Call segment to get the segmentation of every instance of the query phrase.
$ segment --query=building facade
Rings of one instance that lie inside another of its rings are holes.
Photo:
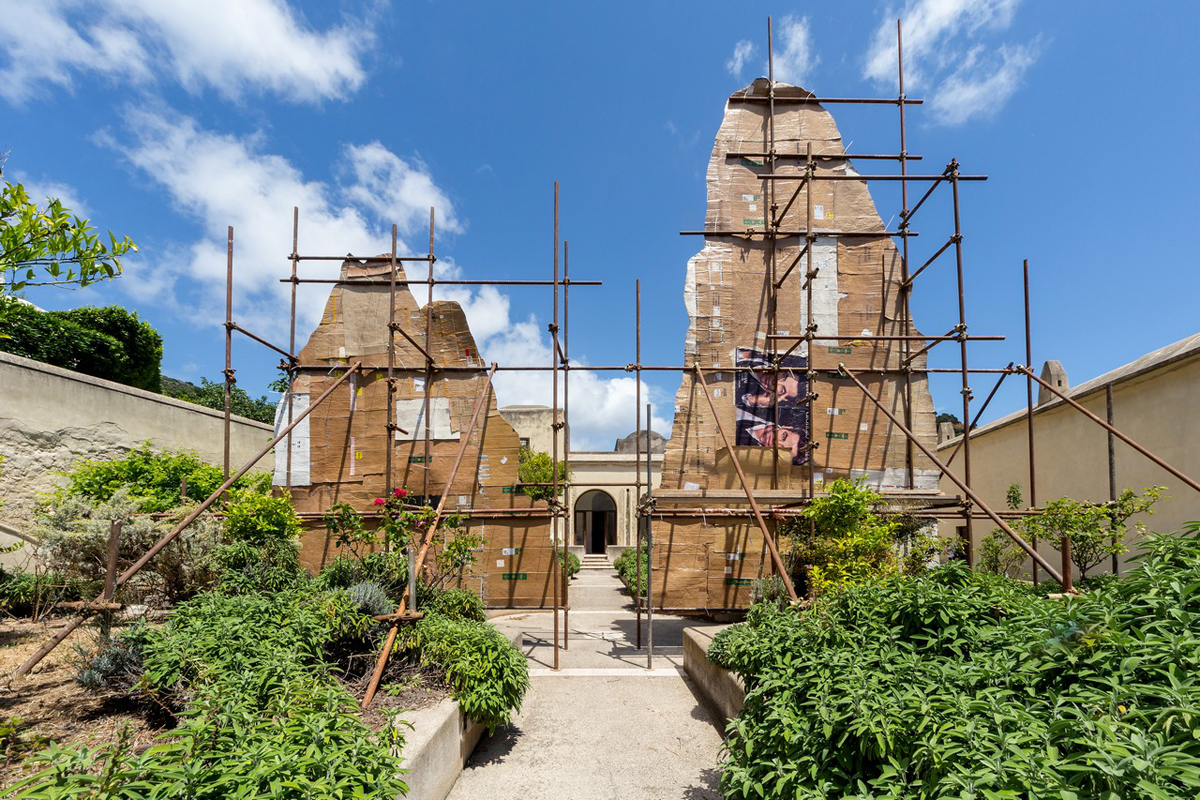
[[[577,554],[606,554],[610,556],[636,543],[638,519],[638,498],[645,490],[647,467],[644,443],[640,457],[634,447],[635,432],[617,441],[613,451],[571,451],[569,455],[571,486],[566,500],[568,525],[566,537]],[[538,452],[550,452],[553,442],[552,409],[544,406],[509,406],[500,409],[500,414],[516,431],[523,446]],[[665,439],[660,433],[650,431],[650,485],[656,489],[660,482]],[[565,460],[565,438],[560,428],[558,438],[559,458]]]
[[[1037,507],[1061,496],[1103,503],[1127,487],[1139,493],[1152,486],[1166,486],[1166,498],[1158,502],[1152,515],[1140,515],[1128,523],[1141,522],[1151,531],[1177,531],[1187,521],[1200,519],[1200,494],[1118,439],[1113,439],[1110,462],[1109,432],[1042,388],[1032,409]],[[1114,427],[1193,479],[1200,475],[1200,426],[1195,419],[1200,405],[1200,333],[1150,353],[1131,363],[1071,388],[1064,367],[1057,362],[1047,362],[1042,371],[1042,378],[1101,419],[1111,419]],[[1025,506],[1030,504],[1029,440],[1025,408],[971,432],[971,486],[993,509],[1004,509],[1007,487],[1020,484]],[[962,436],[944,439],[938,446],[938,458],[945,463],[960,445]],[[977,553],[980,542],[994,527],[986,520],[975,521],[972,541]],[[1053,564],[1059,564],[1059,552],[1042,541],[1038,551]],[[1137,542],[1129,541],[1130,552],[1118,559],[1118,571],[1124,571],[1128,558],[1137,551]],[[949,495],[961,494],[951,481],[943,475],[942,490]],[[964,462],[959,452],[950,469],[961,477]],[[943,523],[943,535],[952,536],[961,523]],[[1104,563],[1094,572],[1110,572],[1111,563]],[[1024,570],[1030,573],[1031,561],[1026,561]]]

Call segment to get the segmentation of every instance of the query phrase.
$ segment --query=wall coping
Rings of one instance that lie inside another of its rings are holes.
[[[88,375],[5,352],[0,351],[0,363],[45,374],[148,401],[170,406],[223,421],[225,413],[192,403],[112,381]],[[237,415],[231,415],[231,420],[240,424],[259,428],[265,431],[273,431],[273,426]]]

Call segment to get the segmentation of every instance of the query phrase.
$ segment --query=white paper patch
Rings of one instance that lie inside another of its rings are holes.
[[[688,482],[684,482],[684,490],[691,491],[699,490],[700,487],[698,483]]]
[[[309,417],[305,417],[291,432],[291,482],[293,486],[311,486],[310,473],[310,450]],[[281,399],[277,406],[274,427],[276,437],[288,424],[288,400],[291,400],[293,420],[309,407],[310,397],[304,394],[294,395],[287,393]],[[285,440],[274,448],[275,460],[273,485],[284,486],[287,482],[287,447]]]
[[[495,562],[497,567],[502,567],[505,565],[505,561],[503,559],[499,559]]]
[[[814,204],[814,219],[821,219],[825,217],[824,206],[821,204]]]
[[[395,440],[414,441],[424,438],[424,421],[422,417],[424,406],[424,399],[402,399],[396,401],[396,424],[408,434],[398,429],[395,433]],[[430,418],[430,438],[436,440],[459,440],[459,434],[454,430],[451,422],[449,398],[435,397],[429,400]]]

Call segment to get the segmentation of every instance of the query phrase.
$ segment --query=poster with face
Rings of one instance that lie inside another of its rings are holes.
[[[785,357],[777,370],[772,369],[770,355],[752,349],[738,348],[736,352],[736,366],[742,368],[736,373],[735,390],[736,428],[735,445],[772,447],[777,443],[781,451],[790,452],[793,466],[807,463],[808,404],[801,401],[809,394],[806,377],[807,359],[799,355]]]

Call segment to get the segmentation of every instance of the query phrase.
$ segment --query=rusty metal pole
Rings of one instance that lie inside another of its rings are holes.
[[[386,381],[387,409],[385,433],[385,498],[391,498],[393,491],[393,453],[395,446],[395,343],[396,321],[395,309],[397,272],[397,225],[393,224],[391,236],[389,295],[388,352],[387,377]],[[385,549],[390,549],[390,545],[385,538]]]
[[[296,316],[298,285],[298,206],[293,206],[293,226],[292,251],[289,259],[291,268],[290,299],[289,354],[295,359],[296,353]],[[292,436],[290,432],[285,442],[285,485],[289,495],[292,488]],[[296,360],[290,360],[288,364],[288,386],[286,391],[287,415],[287,422],[289,426],[293,419],[293,395],[291,386]]]
[[[563,650],[569,650],[569,593],[568,546],[572,520],[569,510],[571,506],[570,453],[569,403],[569,275],[568,242],[564,239],[563,246],[563,343],[561,360],[563,368],[563,393],[564,478],[563,555],[562,573],[563,587]]]
[[[227,230],[227,283],[225,333],[224,408],[223,459],[223,476],[227,479],[230,473],[231,461],[231,391],[234,372],[232,368],[232,339],[233,325],[232,314],[234,229],[230,225]]]
[[[902,178],[900,182],[902,198],[900,229],[902,246],[901,269],[901,317],[902,333],[907,335],[913,332],[911,313],[911,294],[912,286],[909,280],[909,215],[907,184],[906,113],[903,60],[902,21],[897,18],[897,54],[900,138],[899,164]],[[901,362],[904,367],[904,409],[906,426],[912,429],[913,394],[909,339],[901,340]],[[906,439],[905,461],[906,465],[907,488],[912,489],[915,485],[913,444]]]
[[[454,481],[476,426],[480,412],[486,403],[492,388],[492,381],[498,365],[493,363],[487,375],[480,394],[475,403],[470,421],[462,436],[460,447],[451,468],[432,518],[422,536],[422,543],[410,569],[410,575],[418,574],[422,567],[440,520]],[[398,621],[393,619],[360,706],[365,709],[371,702],[377,690],[398,632]],[[403,615],[411,597],[416,599],[415,581],[410,581],[399,603],[396,614]]]
[[[1061,568],[1063,579],[1061,583],[1064,591],[1069,592],[1073,591],[1073,574],[1071,558],[1071,540],[1069,536],[1063,536],[1061,539]]]
[[[1116,437],[1194,490],[1200,493],[1200,483],[1163,460],[1114,427],[1109,424],[1060,391],[1049,383],[1042,380],[1027,368],[1019,367],[1017,368],[1060,399],[1077,410],[1089,419],[1103,427]]]
[[[434,378],[432,352],[432,310],[434,279],[434,265],[436,260],[434,254],[434,237],[435,209],[430,207],[430,227],[428,257],[428,286],[425,320],[425,336],[426,364],[424,385],[422,419],[424,424],[424,456],[422,484],[422,495],[425,503],[429,503],[429,480],[431,472],[431,444],[429,416]]]
[[[694,369],[694,373],[700,385],[711,412],[719,434],[725,446],[757,523],[763,535],[774,565],[780,574],[787,592],[792,600],[797,600],[798,597],[772,535],[763,517],[732,444],[727,435],[709,391],[701,369],[698,364]]]
[[[636,365],[635,438],[635,493],[639,507],[641,502],[641,366],[641,324],[640,279],[635,281],[635,355]],[[635,541],[635,586],[633,590],[636,619],[636,649],[642,649],[641,556],[642,532],[644,523],[643,515],[639,509]],[[646,453],[649,462],[650,453]]]
[[[766,325],[769,333],[773,334],[778,331],[778,290],[776,284],[777,234],[782,221],[776,217],[775,181],[763,181],[764,212],[764,225],[767,235],[768,248],[765,254],[767,261],[766,273],[768,282]],[[776,174],[775,99],[775,86],[773,76],[773,39],[772,18],[768,15],[768,119],[765,127],[768,174]],[[772,462],[771,489],[777,489],[779,484],[779,449],[778,436],[774,435],[772,442]],[[768,339],[772,379],[779,384],[778,342],[773,339]],[[774,430],[778,432],[779,418],[778,401],[771,405]]]
[[[559,186],[556,180],[554,186],[553,233],[553,319],[550,329],[552,337],[551,346],[552,376],[552,419],[551,423],[552,443],[552,496],[550,501],[551,509],[555,512],[551,519],[551,532],[552,548],[557,554],[558,525],[559,521],[558,510],[558,373],[558,302],[559,268],[558,258],[559,224]],[[553,584],[553,670],[559,670],[559,631],[560,575],[552,559],[551,570],[554,575]]]
[[[811,396],[815,388],[815,335],[817,328],[814,318],[813,286],[818,271],[813,266],[813,253],[816,243],[813,188],[816,176],[816,163],[814,157],[811,139],[806,147],[806,180],[805,184],[806,200],[806,271],[804,287],[806,292],[806,311],[804,335],[807,343],[806,374],[807,391]],[[812,403],[808,403],[806,444],[808,448],[808,478],[809,498],[815,497],[816,445],[814,438],[815,423]],[[785,582],[790,586],[790,580],[780,560],[779,568]],[[810,533],[816,524],[810,519]],[[790,593],[794,600],[796,596],[793,589]],[[734,452],[730,449],[731,458]]]
[[[914,444],[939,470],[962,490],[974,504],[1019,546],[1045,569],[1045,571],[1061,584],[1065,579],[1039,554],[972,490],[966,482],[949,470],[924,443],[919,440],[898,418],[888,410],[880,399],[874,396],[858,378],[856,374],[843,364],[837,368],[845,375],[862,391],[863,395],[875,405],[879,411],[885,415],[901,433],[912,440]]]
[[[1115,502],[1117,497],[1116,482],[1115,451],[1115,439],[1112,431],[1107,431],[1107,440],[1109,495],[1110,502]],[[1114,410],[1112,382],[1105,385],[1106,397],[1106,421],[1109,426],[1114,426]],[[1115,551],[1111,557],[1111,570],[1114,575],[1119,575],[1119,556]],[[1114,534],[1114,544],[1116,544],[1116,534]]]
[[[1026,422],[1027,426],[1028,454],[1029,508],[1036,508],[1037,501],[1033,415],[1033,401],[1032,380],[1026,376],[1027,400]],[[1023,259],[1025,327],[1025,343],[1026,365],[1032,370],[1031,315],[1029,269],[1029,259]],[[1032,580],[1035,587],[1038,582],[1038,563],[1032,561]],[[1037,548],[1037,536],[1031,538],[1033,547]]]
[[[646,520],[646,537],[648,554],[646,579],[647,587],[647,670],[653,669],[653,650],[654,644],[652,579],[653,563],[652,559],[653,547],[652,518],[647,515]],[[653,498],[652,475],[652,461],[650,457],[652,418],[651,404],[646,403],[646,428],[645,441],[647,454],[646,465],[646,482],[648,505],[652,506]]]
[[[120,520],[112,520],[110,526],[110,534],[108,546],[106,569],[103,592],[103,601],[110,604],[114,601],[116,588],[117,566],[120,534],[124,523]]]
[[[968,378],[967,330],[965,306],[965,288],[959,194],[958,163],[955,159],[950,165],[951,172],[950,179],[952,189],[958,299],[960,357],[961,369],[963,425],[968,425],[971,418],[970,411],[971,391]],[[963,474],[965,482],[969,487],[971,481],[970,432],[964,426],[963,449]],[[972,518],[968,512],[964,519],[968,550],[973,547]]]
[[[362,361],[356,363],[339,378],[315,401],[302,411],[289,427],[282,431],[269,443],[238,470],[226,479],[220,487],[201,503],[136,561],[116,578],[115,585],[117,589],[138,572],[164,548],[189,526],[239,479],[272,450],[297,425],[332,394],[334,390],[344,382],[362,366]],[[88,614],[84,613],[69,620],[57,634],[24,662],[13,674],[10,681],[24,676],[66,638],[87,618]],[[93,602],[103,602],[102,596]]]

